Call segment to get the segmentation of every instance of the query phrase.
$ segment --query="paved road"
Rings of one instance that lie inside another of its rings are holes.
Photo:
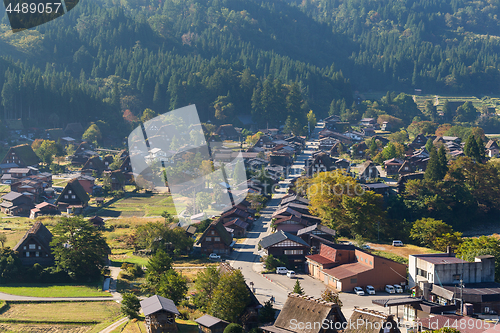
[[[236,244],[230,263],[236,268],[240,268],[248,285],[252,282],[255,289],[255,294],[261,303],[268,300],[273,296],[275,299],[275,308],[281,309],[285,302],[288,294],[294,287],[290,288],[284,284],[274,282],[272,274],[264,276],[260,273],[262,270],[262,265],[259,261],[260,257],[257,246],[260,239],[271,233],[270,228],[271,216],[277,208],[282,198],[286,193],[291,179],[298,177],[304,168],[305,162],[312,154],[315,141],[306,142],[306,148],[303,153],[298,156],[295,163],[291,167],[287,178],[279,183],[280,187],[273,195],[273,197],[261,212],[261,216],[254,224],[254,229],[247,233],[247,238],[242,244]],[[319,296],[321,292],[312,287],[309,284],[303,287],[308,295]],[[322,126],[317,126],[314,136],[322,129]]]

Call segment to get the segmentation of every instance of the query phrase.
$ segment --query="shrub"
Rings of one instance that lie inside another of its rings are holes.
[[[139,298],[135,295],[131,293],[123,293],[122,298],[123,296],[121,309],[122,313],[132,319],[134,318],[138,318],[139,314],[140,307],[140,303]]]
[[[242,326],[239,325],[234,323],[230,323],[224,330],[223,333],[243,333],[243,329]]]

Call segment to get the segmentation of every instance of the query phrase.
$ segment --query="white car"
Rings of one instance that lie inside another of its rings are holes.
[[[398,293],[403,293],[403,288],[399,285],[395,284],[394,287],[394,288],[397,294]]]
[[[354,287],[354,291],[357,295],[362,296],[364,295],[364,292],[362,288],[360,287]]]
[[[288,270],[286,267],[277,267],[276,270],[276,274],[287,274]]]
[[[402,246],[400,247],[404,246],[403,242],[400,240],[393,240],[392,246],[398,247],[396,246]]]
[[[209,259],[214,260],[222,258],[220,257],[222,256],[215,254],[217,253],[212,253],[209,255]]]
[[[287,273],[287,277],[290,278],[295,278],[296,276],[295,272],[293,270],[289,270]]]
[[[367,294],[372,295],[374,295],[376,293],[374,287],[370,285],[367,285],[365,289],[366,289]]]
[[[387,285],[386,284],[385,289],[386,292],[391,294],[396,292],[393,286],[391,285]]]

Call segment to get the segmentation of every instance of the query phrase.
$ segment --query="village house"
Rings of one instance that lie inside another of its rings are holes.
[[[65,135],[69,137],[75,138],[79,140],[80,140],[84,132],[84,129],[81,123],[77,122],[78,123],[68,123],[64,130]]]
[[[80,184],[84,189],[87,194],[92,195],[95,184],[95,178],[91,176],[83,175],[81,175],[74,178],[77,179]]]
[[[37,263],[43,266],[50,266],[54,264],[54,258],[51,251],[50,244],[52,240],[52,233],[38,220],[26,233],[13,248],[13,250],[18,252],[22,264],[26,266],[32,266]]]
[[[40,161],[40,160],[33,150],[30,145],[26,144],[15,146],[10,148],[5,156],[0,163],[0,164],[15,163],[18,167],[23,168],[30,166],[36,167]]]
[[[328,244],[334,244],[336,231],[329,228],[320,224],[315,224],[310,226],[303,228],[297,231],[297,235],[310,245],[309,246],[313,249],[313,253],[320,249],[321,244],[325,243]]]
[[[290,293],[274,324],[260,327],[265,333],[286,333],[290,332],[301,333],[336,333],[343,330],[335,329],[344,326],[347,322],[338,304],[321,300],[310,296]],[[321,324],[327,322],[328,328],[324,329]]]
[[[230,233],[225,228],[221,219],[217,219],[210,224],[205,231],[201,236],[195,245],[199,245],[202,253],[207,254],[215,253],[220,254],[228,254],[230,253],[235,242],[232,237]]]
[[[401,166],[398,171],[398,173],[400,176],[410,174],[415,172],[415,168],[413,167],[409,161],[404,161],[404,162]]]
[[[144,314],[147,333],[174,333],[179,331],[175,320],[176,316],[180,314],[173,301],[161,296],[155,295],[141,301],[140,300],[140,305]]]
[[[390,176],[397,175],[400,169],[404,162],[404,161],[401,160],[396,158],[394,158],[384,161],[384,165],[387,176]]]
[[[288,216],[283,216],[272,221],[272,225],[276,232],[282,231],[294,234],[297,234],[298,231],[310,225],[309,221],[298,216],[292,214]]]
[[[78,214],[86,207],[90,198],[81,185],[77,179],[71,179],[67,184],[57,199],[56,198],[55,204],[61,212],[73,213]]]
[[[485,147],[487,154],[488,157],[498,157],[500,150],[500,149],[496,141],[492,140],[489,140],[486,145]]]
[[[349,321],[351,323],[356,323],[353,325],[346,325],[347,329],[342,332],[344,333],[401,333],[397,323],[394,319],[394,315],[384,313],[369,309],[355,307]]]
[[[310,246],[306,242],[299,237],[287,232],[279,231],[263,238],[259,241],[259,245],[267,255],[272,255],[277,258],[278,258],[284,255],[288,258],[288,263],[287,267],[302,270],[304,269],[305,255],[309,252]]]
[[[56,215],[60,214],[59,210],[58,210],[57,206],[54,205],[47,202],[43,202],[38,204],[30,211],[30,217],[31,219],[35,219],[40,216],[49,215]]]
[[[105,222],[104,219],[96,215],[97,216],[90,217],[88,221],[95,227],[99,229],[103,228],[105,226]]]
[[[215,134],[219,136],[222,140],[238,140],[238,139],[240,135],[239,134],[233,126],[234,125],[229,124],[225,124],[225,125],[218,126],[220,127],[216,130]]]
[[[33,206],[33,199],[26,195],[21,193],[11,191],[7,194],[6,194],[1,197],[2,201],[0,204],[0,209],[2,213],[9,215],[17,216],[22,215],[27,215],[30,211]]]
[[[83,166],[81,170],[81,173],[85,175],[91,175],[95,172],[99,177],[102,173],[102,172],[106,170],[106,168],[103,162],[99,156],[93,156],[88,159]]]
[[[322,281],[327,285],[339,291],[352,291],[354,287],[366,287],[366,285],[371,285],[377,290],[383,290],[386,284],[406,284],[406,265],[375,255],[365,252],[360,249],[353,246],[320,244],[319,254],[315,254],[306,256],[306,268],[308,273],[313,277]]]
[[[375,118],[363,118],[362,120],[361,118],[360,125],[363,126],[376,126],[377,124],[377,122]]]
[[[370,179],[372,179],[380,177],[379,171],[373,162],[369,160],[367,160],[359,166],[359,172],[358,177],[363,180]]]
[[[223,320],[206,314],[201,317],[195,320],[195,321],[198,325],[199,333],[223,333],[225,328],[229,325],[229,322]]]
[[[249,224],[245,222],[238,218],[229,221],[225,223],[224,222],[224,227],[234,230],[232,231],[233,237],[240,238],[244,237],[248,228]]]

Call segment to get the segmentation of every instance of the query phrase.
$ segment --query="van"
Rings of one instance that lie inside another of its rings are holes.
[[[400,247],[404,246],[403,242],[399,240],[393,240],[392,246],[402,246]]]
[[[276,272],[278,274],[287,274],[288,270],[286,267],[277,267]]]
[[[403,288],[399,285],[395,284],[394,287],[394,288],[397,294],[398,293],[403,293]]]
[[[385,286],[385,290],[387,293],[391,293],[389,294],[395,293],[395,290],[393,286],[391,285],[387,285]]]
[[[289,270],[287,273],[287,277],[290,278],[295,278],[296,276],[295,272],[293,270]]]

